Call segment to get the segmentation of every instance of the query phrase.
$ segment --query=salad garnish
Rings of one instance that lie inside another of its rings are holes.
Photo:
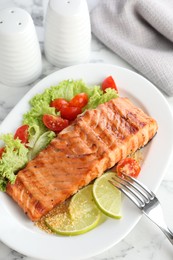
[[[66,127],[80,114],[89,109],[94,109],[100,104],[104,103],[118,96],[117,88],[110,81],[110,76],[103,81],[107,82],[104,88],[102,84],[97,86],[89,87],[81,80],[65,80],[61,82],[56,86],[52,86],[48,88],[42,93],[35,95],[30,101],[30,110],[23,115],[22,123],[14,134],[10,133],[6,134],[0,136],[0,139],[3,143],[1,148],[0,146],[0,190],[5,192],[7,183],[9,182],[13,184],[15,181],[17,172],[24,167],[32,159],[37,156],[39,152],[45,148],[57,134]]]

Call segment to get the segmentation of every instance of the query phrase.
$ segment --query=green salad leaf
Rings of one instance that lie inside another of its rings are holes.
[[[43,123],[42,118],[44,114],[57,115],[61,114],[54,109],[56,108],[50,106],[51,101],[57,98],[63,98],[69,101],[77,94],[82,93],[86,93],[89,98],[88,104],[83,108],[83,112],[87,109],[94,109],[100,104],[104,103],[114,98],[118,97],[116,90],[112,89],[106,89],[106,92],[103,92],[99,86],[88,87],[82,80],[64,80],[57,85],[46,89],[44,92],[36,95],[30,100],[30,104],[31,108],[27,113],[23,115],[23,124],[27,124],[29,127],[29,142],[26,147],[19,139],[14,139],[13,134],[8,134],[0,136],[0,138],[4,143],[5,150],[2,155],[2,158],[0,158],[0,190],[5,191],[7,182],[14,183],[16,178],[16,174],[20,169],[24,167],[27,162],[37,156],[39,152],[45,148],[51,141],[55,136],[55,132],[49,131]]]
[[[56,135],[53,131],[48,131],[44,133],[36,140],[35,144],[31,150],[29,151],[28,158],[30,160],[37,156],[41,150],[42,151],[45,148]]]
[[[42,133],[42,131],[39,126],[40,125],[35,125],[37,124],[29,126],[29,131],[28,129],[29,137],[29,138],[27,146],[28,147],[32,149],[34,146],[39,137]]]
[[[13,135],[11,134],[5,134],[0,136],[0,140],[4,141],[5,146],[5,150],[2,155],[2,157],[0,160],[0,190],[5,191],[6,187],[7,182],[13,183],[15,182],[16,176],[16,172],[25,166],[25,165],[28,161],[28,150],[25,146],[19,139],[14,139]]]
[[[44,114],[56,115],[59,115],[59,112],[56,112],[55,108],[50,106],[51,101],[57,98],[63,98],[69,101],[77,94],[85,92],[89,97],[89,101],[87,105],[83,110],[96,108],[99,104],[104,103],[110,100],[111,99],[118,97],[118,96],[117,92],[113,89],[107,89],[105,93],[101,90],[99,86],[88,87],[82,80],[65,80],[61,82],[56,86],[53,86],[45,90],[43,93],[35,95],[30,101],[31,108],[30,111],[23,115],[23,124],[28,124],[30,127],[33,126],[35,127],[37,125],[39,128],[40,134],[41,134],[47,131],[47,130],[42,121],[42,118]]]
[[[34,126],[35,128],[36,124],[39,128],[40,134],[45,132],[47,129],[43,123],[42,118],[44,114],[47,114],[56,115],[54,107],[50,107],[50,103],[45,102],[44,100],[39,100],[41,101],[37,102],[32,106],[31,105],[31,110],[27,113],[23,115],[23,124],[26,124],[30,126]]]

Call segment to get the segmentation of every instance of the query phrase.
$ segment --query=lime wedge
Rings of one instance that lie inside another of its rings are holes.
[[[117,219],[121,218],[121,192],[116,188],[111,185],[108,180],[111,180],[112,177],[116,175],[115,174],[114,172],[108,172],[104,174],[95,181],[93,187],[93,196],[96,203],[102,212],[108,216],[113,218],[117,218]]]
[[[58,234],[65,235],[77,235],[85,233],[97,226],[101,217],[101,213],[100,211],[95,204],[92,193],[93,185],[90,185],[77,192],[72,198],[70,202],[69,206],[64,212],[60,212],[57,214],[53,216],[47,217],[45,220],[46,225],[54,232]]]

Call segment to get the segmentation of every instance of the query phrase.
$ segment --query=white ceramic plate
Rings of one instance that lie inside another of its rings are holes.
[[[112,75],[116,81],[121,96],[127,96],[146,112],[157,120],[159,127],[158,133],[154,138],[143,150],[144,161],[139,179],[150,187],[155,192],[166,172],[173,148],[173,122],[170,110],[166,101],[160,92],[148,81],[139,75],[129,70],[111,65],[99,64],[86,64],[71,67],[61,70],[50,75],[39,82],[36,86],[32,88],[10,113],[1,125],[0,132],[4,133],[9,132],[14,132],[17,127],[21,124],[21,115],[29,109],[28,101],[36,94],[43,91],[44,89],[65,79],[83,79],[86,83],[91,85],[98,84],[108,75]],[[10,247],[23,254],[31,257],[49,260],[63,259],[68,260],[81,260],[101,253],[114,245],[124,238],[132,229],[141,217],[139,211],[128,199],[124,198],[122,213],[124,217],[120,220],[107,219],[107,221],[93,230],[85,234],[73,237],[56,236],[47,234],[36,228],[30,220],[24,215],[22,211],[6,194],[1,192],[0,195],[0,239]]]

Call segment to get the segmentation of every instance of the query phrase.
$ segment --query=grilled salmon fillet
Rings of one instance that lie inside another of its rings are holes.
[[[156,120],[147,115],[139,108],[134,105],[126,98],[119,97],[104,104],[99,105],[97,109],[89,110],[84,113],[77,118],[74,123],[62,131],[37,157],[29,162],[26,167],[18,172],[15,184],[7,184],[7,192],[20,206],[32,221],[37,221],[57,205],[65,200],[75,193],[82,187],[88,184],[94,179],[102,174],[106,170],[114,166],[120,160],[147,144],[150,139],[156,134],[158,128]]]

